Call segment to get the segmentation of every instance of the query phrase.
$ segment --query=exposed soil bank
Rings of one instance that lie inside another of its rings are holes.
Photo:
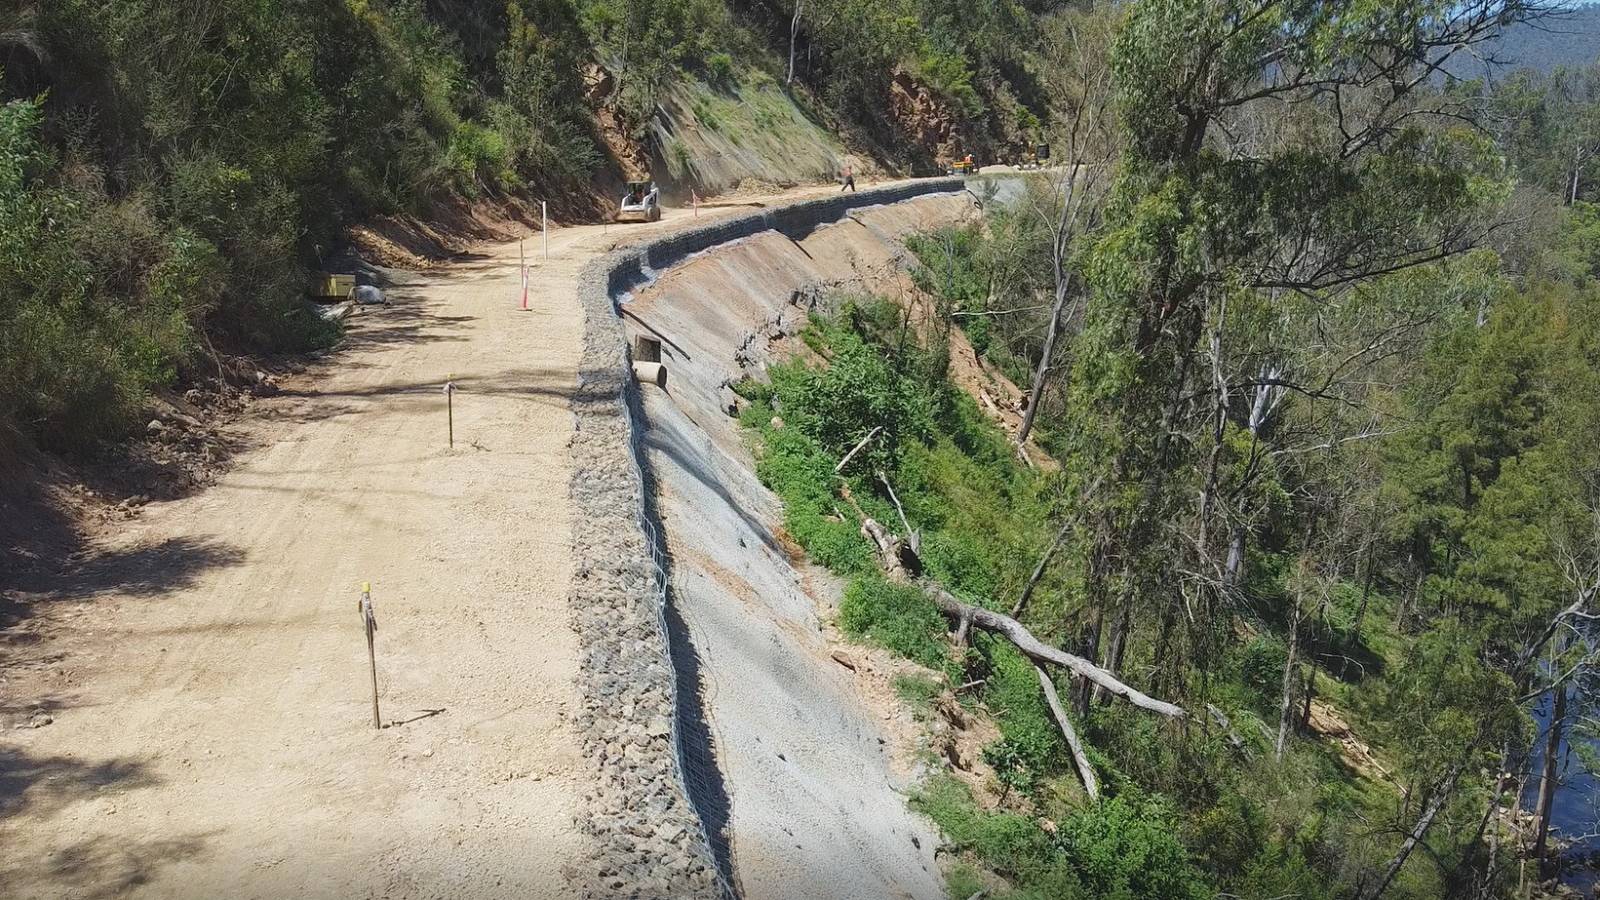
[[[667,389],[642,388],[644,467],[662,528],[676,661],[692,675],[680,681],[687,775],[720,861],[742,897],[782,900],[816,897],[943,897],[934,853],[939,841],[930,824],[908,812],[902,792],[910,781],[910,757],[855,674],[833,658],[823,624],[837,600],[837,587],[793,557],[780,542],[781,505],[757,480],[736,420],[727,415],[728,386],[748,374],[761,378],[767,363],[785,352],[784,338],[804,325],[812,301],[829,287],[896,291],[904,287],[899,239],[911,231],[957,222],[976,211],[959,182],[945,182],[940,193],[916,199],[861,195],[868,207],[796,218],[696,256],[641,289],[623,308],[626,330],[663,339]]]

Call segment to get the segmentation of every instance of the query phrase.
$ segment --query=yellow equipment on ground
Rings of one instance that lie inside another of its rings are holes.
[[[963,176],[975,174],[978,168],[970,152],[962,158],[951,163],[947,168],[947,174],[954,176]]]
[[[313,298],[325,301],[342,301],[350,298],[356,287],[356,276],[352,274],[337,274],[319,273],[310,293]]]

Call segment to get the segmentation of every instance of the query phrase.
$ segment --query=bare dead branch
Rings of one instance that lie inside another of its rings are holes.
[[[1068,745],[1086,792],[1092,800],[1099,800],[1098,783],[1091,764],[1074,728],[1064,709],[1055,686],[1048,672],[1043,666],[1036,664],[1035,669],[1047,702],[1065,741]]]

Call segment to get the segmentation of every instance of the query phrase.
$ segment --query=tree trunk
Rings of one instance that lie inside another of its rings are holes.
[[[1386,868],[1384,876],[1371,892],[1361,895],[1362,900],[1378,900],[1386,891],[1418,843],[1422,841],[1431,825],[1452,794],[1463,765],[1458,763],[1450,772],[1428,803],[1422,814],[1397,853]]]
[[[1536,835],[1533,856],[1544,867],[1551,824],[1551,814],[1558,783],[1558,769],[1560,752],[1566,724],[1568,688],[1564,683],[1555,689],[1551,719],[1547,731],[1536,813]]]
[[[1070,750],[1086,791],[1091,800],[1099,800],[1098,783],[1092,767],[1075,730],[1067,716],[1051,677],[1044,667],[1036,664],[1035,668],[1049,707]]]
[[[1302,602],[1297,591],[1295,599],[1295,606],[1291,622],[1287,655],[1282,683],[1282,694],[1280,708],[1280,722],[1274,750],[1275,758],[1281,761],[1285,751],[1293,715],[1293,693],[1296,682],[1295,671],[1302,611]]]
[[[1071,293],[1067,257],[1075,228],[1079,194],[1077,165],[1071,164],[1079,157],[1075,123],[1066,184],[1061,208],[1052,237],[1052,270],[1054,282],[1054,294],[1045,342],[1032,379],[1023,421],[1017,434],[1016,443],[1019,448],[1023,448],[1034,424],[1043,396],[1049,369],[1059,335],[1064,308]]]
[[[1273,383],[1283,375],[1283,366],[1265,363],[1260,370],[1260,383],[1256,386],[1247,423],[1247,427],[1254,441],[1261,441],[1277,409],[1287,390]],[[1231,527],[1224,571],[1224,584],[1231,588],[1238,586],[1242,573],[1248,535],[1243,525],[1235,524]]]
[[[1039,560],[1029,579],[1023,591],[1009,613],[1014,618],[1018,618],[1026,607],[1031,595],[1041,578],[1048,564],[1063,542],[1070,528],[1071,520],[1069,517],[1062,525],[1052,542]]]
[[[1093,682],[1102,691],[1119,697],[1140,708],[1173,718],[1185,718],[1188,714],[1179,706],[1153,698],[1119,680],[1110,672],[1084,659],[1044,643],[1014,619],[994,611],[964,603],[934,582],[924,580],[920,584],[939,610],[949,618],[959,620],[964,617],[969,618],[972,626],[1006,638],[1022,653],[1037,663],[1047,663],[1064,668]]]
[[[1517,754],[1514,743],[1508,739],[1502,750],[1500,764],[1496,774],[1495,787],[1476,831],[1473,844],[1485,843],[1487,847],[1481,870],[1476,873],[1477,879],[1474,896],[1478,900],[1486,900],[1493,896],[1493,889],[1498,869],[1500,839],[1504,829],[1498,827],[1490,828],[1509,787],[1521,784],[1512,772]],[[1505,821],[1516,822],[1516,806],[1514,801],[1511,814]]]
[[[954,621],[961,622],[1007,639],[1019,651],[1035,663],[1058,666],[1094,683],[1099,689],[1123,699],[1135,706],[1175,719],[1187,718],[1187,712],[1181,707],[1149,696],[1118,679],[1114,674],[1087,660],[1043,642],[1017,621],[1005,615],[983,607],[967,604],[930,579],[915,580],[907,567],[909,548],[903,540],[885,529],[875,520],[868,516],[846,495],[861,519],[860,531],[877,550],[881,566],[892,580],[919,585],[942,614]]]
[[[804,0],[796,0],[794,14],[791,23],[789,48],[788,65],[786,84],[792,84],[795,76],[795,62],[797,37],[802,15]]]
[[[1568,205],[1573,205],[1577,202],[1579,190],[1581,165],[1582,147],[1577,147],[1574,153],[1574,160],[1568,200]]]
[[[1245,551],[1245,531],[1242,526],[1234,525],[1231,530],[1224,572],[1224,583],[1229,587],[1236,587],[1239,583]]]
[[[1094,659],[1098,656],[1105,623],[1105,613],[1103,607],[1096,612],[1095,619],[1085,636],[1080,653],[1087,659]],[[1084,680],[1079,686],[1076,702],[1078,716],[1082,718],[1088,715],[1094,694],[1093,684]]]
[[[1300,731],[1309,733],[1312,704],[1314,697],[1316,669],[1315,665],[1306,667],[1306,673],[1302,711],[1300,717]]]
[[[1361,597],[1354,622],[1354,636],[1359,640],[1361,636],[1365,617],[1368,607],[1373,578],[1373,569],[1376,544],[1370,543],[1366,556]]]
[[[1016,443],[1020,447],[1026,443],[1043,397],[1049,366],[1053,356],[1059,332],[1062,313],[1069,295],[1068,284],[1063,273],[1058,272],[1055,294],[1040,360],[1035,368],[1023,420],[1017,434]]]

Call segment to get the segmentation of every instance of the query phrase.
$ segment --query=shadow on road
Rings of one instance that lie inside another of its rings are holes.
[[[0,820],[26,812],[32,817],[47,817],[76,802],[92,798],[109,789],[119,792],[156,786],[159,782],[142,762],[127,760],[92,762],[61,756],[34,756],[18,748],[0,747]]]

